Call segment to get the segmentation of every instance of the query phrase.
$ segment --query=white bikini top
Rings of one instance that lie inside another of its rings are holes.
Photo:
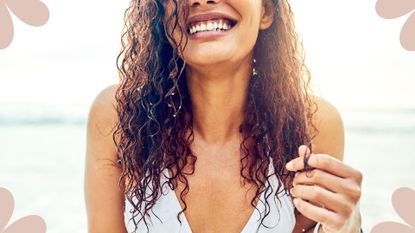
[[[261,223],[261,216],[258,210],[264,215],[265,211],[264,193],[263,191],[257,204],[257,209],[254,210],[247,223],[244,227],[241,233],[292,233],[296,222],[294,212],[294,207],[288,191],[286,195],[282,190],[278,195],[280,203],[274,197],[278,183],[276,174],[274,174],[274,167],[270,162],[269,170],[269,174],[273,174],[270,178],[270,183],[273,189],[272,195],[268,195],[269,213],[263,222],[263,225],[259,226]],[[163,188],[162,193],[149,213],[151,217],[150,221],[146,218],[150,233],[192,233],[191,229],[184,213],[180,214],[181,225],[176,216],[182,209],[174,191],[167,184],[162,186]],[[132,218],[133,207],[129,201],[125,198],[125,210],[124,215],[125,223],[128,233],[147,233],[147,228],[143,221],[140,221],[136,232],[134,232],[135,227]],[[162,185],[167,178],[161,175]],[[280,191],[284,188],[282,181]],[[135,220],[137,223],[139,219],[137,216]],[[158,216],[162,221],[157,218]]]

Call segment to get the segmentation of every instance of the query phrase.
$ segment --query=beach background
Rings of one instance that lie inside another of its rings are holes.
[[[49,23],[41,27],[31,27],[12,16],[15,29],[14,41],[8,48],[0,51],[0,186],[11,190],[15,201],[15,210],[10,223],[25,215],[38,214],[46,221],[48,233],[86,233],[86,218],[83,189],[86,134],[86,120],[89,107],[98,92],[107,86],[118,81],[115,59],[120,49],[120,34],[123,23],[122,18],[129,1],[125,0],[113,1],[89,0],[58,1],[44,0],[50,11]],[[383,221],[401,221],[393,209],[391,199],[393,191],[403,186],[415,189],[415,75],[415,53],[404,50],[399,43],[399,32],[408,15],[394,20],[381,19],[375,12],[375,0],[361,1],[356,0],[342,1],[312,0],[308,1],[291,1],[296,18],[297,28],[303,38],[308,66],[313,74],[313,92],[334,104],[341,114],[345,125],[345,162],[358,169],[364,173],[361,203],[364,231],[368,232],[374,225]]]

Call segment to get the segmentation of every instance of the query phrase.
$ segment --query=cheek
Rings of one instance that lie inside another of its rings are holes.
[[[242,39],[246,41],[246,39],[254,40],[257,36],[259,31],[260,21],[262,6],[262,0],[228,0],[229,3],[232,3],[236,12],[238,12],[241,20],[240,23],[239,33],[241,34]]]
[[[241,23],[237,29],[237,36],[234,37],[234,43],[242,48],[247,48],[252,49],[254,46],[257,40],[259,31],[259,25],[258,20],[254,17],[246,17],[243,21],[239,22]]]

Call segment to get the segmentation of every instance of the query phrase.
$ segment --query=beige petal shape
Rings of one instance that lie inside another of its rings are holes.
[[[415,191],[409,188],[404,187],[396,190],[393,194],[392,199],[392,203],[395,210],[401,218],[403,220],[409,225],[413,227],[413,232],[415,233]],[[413,38],[413,45],[412,45],[415,51],[415,27],[412,28]],[[412,25],[415,26],[415,12],[412,16],[413,20],[412,21]],[[398,232],[400,231],[395,231]]]
[[[1,205],[0,212],[0,233],[4,229],[12,216],[14,207],[14,203],[13,196],[10,192],[9,190],[0,187],[0,207]]]
[[[32,233],[45,233],[46,231],[46,224],[44,220],[40,217],[35,215],[30,215],[19,219],[4,230],[2,233],[25,233],[23,232]]]
[[[12,19],[8,11],[7,7],[3,4],[0,3],[0,49],[3,49],[8,47],[11,43],[13,39],[14,31]]]
[[[14,200],[12,194],[7,189],[0,187],[0,207],[1,205],[0,212],[0,233],[3,230],[9,221],[12,215],[14,207]],[[1,5],[0,7],[1,9]]]
[[[378,0],[376,4],[376,10],[379,16],[386,19],[396,18],[404,15],[410,13],[410,12],[415,10],[415,0]]]
[[[9,8],[19,19],[28,24],[32,26],[42,26],[48,21],[49,17],[49,11],[46,5],[42,2],[38,0],[3,0]]]
[[[410,227],[400,223],[392,222],[383,222],[374,226],[370,232],[371,233],[415,233],[415,229],[410,228]]]
[[[415,11],[407,20],[403,27],[401,31],[400,38],[400,42],[404,49],[408,50],[409,51],[415,51]],[[413,197],[413,200],[415,200],[415,197]],[[412,214],[415,216],[415,213]],[[415,228],[415,225],[413,225],[414,226]]]

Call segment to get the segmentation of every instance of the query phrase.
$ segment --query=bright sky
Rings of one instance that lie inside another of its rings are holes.
[[[69,104],[89,104],[98,91],[109,84],[117,82],[117,75],[115,67],[115,59],[118,54],[123,11],[129,5],[129,0],[108,1],[88,0],[56,1],[44,0],[50,11],[50,18],[47,24],[39,28],[28,26],[13,16],[15,31],[14,40],[9,48],[0,51],[0,104],[11,103],[55,104],[61,102]],[[385,20],[375,14],[375,0],[353,0],[343,1],[313,0],[301,1],[292,1],[292,6],[296,17],[297,27],[304,40],[307,62],[313,76],[315,92],[321,95],[340,108],[415,108],[415,93],[412,89],[415,85],[415,53],[404,50],[399,43],[400,30],[407,16],[392,20]]]

